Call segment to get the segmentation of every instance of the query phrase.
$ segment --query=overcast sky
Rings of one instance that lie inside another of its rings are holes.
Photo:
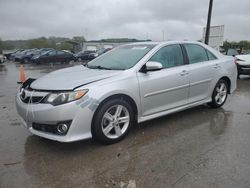
[[[26,39],[44,36],[53,36],[70,37],[78,35],[84,35],[88,40],[106,38],[131,38],[144,39],[149,38],[153,40],[162,40],[164,30],[164,36],[165,40],[197,40],[202,38],[202,29],[206,24],[206,22],[209,0],[70,0],[0,0],[0,36],[3,40],[10,39]],[[216,25],[225,24],[225,39],[230,40],[250,40],[250,0],[214,0],[214,6],[212,18],[212,25]]]

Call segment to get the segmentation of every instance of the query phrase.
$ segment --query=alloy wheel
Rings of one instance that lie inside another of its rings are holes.
[[[223,82],[221,82],[221,83],[217,85],[216,89],[215,102],[219,105],[223,104],[225,101],[227,97],[227,87],[225,83]]]
[[[128,109],[125,106],[121,105],[115,105],[113,106],[112,106],[105,112],[103,116],[101,125],[103,133],[105,136],[111,139],[116,139],[122,136],[127,130],[129,126],[130,121],[130,117]]]

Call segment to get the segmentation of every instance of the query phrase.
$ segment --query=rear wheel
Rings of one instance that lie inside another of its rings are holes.
[[[132,108],[130,104],[124,100],[120,98],[118,99],[113,99],[102,104],[95,114],[92,126],[92,130],[93,138],[97,141],[106,144],[112,144],[117,142],[124,138],[128,132],[133,122],[134,116]]]
[[[209,103],[210,106],[214,108],[218,108],[224,105],[225,101],[226,102],[229,90],[228,83],[224,79],[220,79],[222,80],[219,80],[214,89],[212,96],[212,102]]]

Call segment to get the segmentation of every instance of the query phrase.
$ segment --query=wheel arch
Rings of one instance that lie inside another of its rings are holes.
[[[218,80],[225,80],[227,82],[229,89],[228,90],[228,94],[232,93],[231,92],[231,81],[229,77],[225,76],[222,77]]]
[[[134,99],[130,96],[126,94],[120,93],[116,94],[114,94],[107,97],[102,100],[95,111],[91,121],[91,131],[92,133],[93,122],[95,117],[98,110],[106,101],[114,99],[120,99],[118,98],[124,99],[130,103],[132,108],[135,115],[135,120],[133,121],[137,122],[138,118],[138,107]]]

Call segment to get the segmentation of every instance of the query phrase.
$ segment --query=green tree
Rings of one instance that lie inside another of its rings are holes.
[[[79,43],[84,42],[86,41],[86,40],[84,36],[75,36],[71,39],[75,42],[81,42]]]
[[[56,47],[56,49],[61,50],[67,50],[71,51],[73,47],[72,48],[72,44],[65,42],[60,42],[62,43],[58,43]]]
[[[0,37],[0,53],[3,49],[3,48],[2,44],[3,46],[2,42],[3,43]]]

